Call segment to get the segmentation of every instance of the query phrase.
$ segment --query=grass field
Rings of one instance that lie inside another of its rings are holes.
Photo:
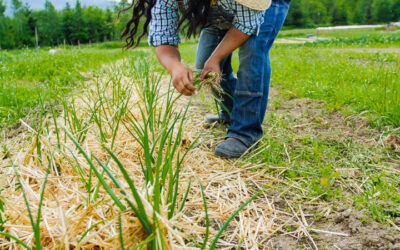
[[[13,124],[20,118],[28,116],[32,117],[39,112],[41,104],[46,105],[53,102],[57,103],[60,96],[63,96],[74,90],[82,90],[86,78],[84,73],[99,69],[104,64],[109,63],[133,54],[130,52],[123,53],[120,49],[84,48],[80,49],[76,48],[61,49],[53,55],[49,53],[49,49],[33,50],[22,50],[6,52],[1,52],[0,57],[0,62],[1,66],[0,71],[0,123],[2,128]]]
[[[44,49],[38,52],[33,50],[1,52],[0,120],[4,129],[1,135],[0,175],[0,230],[2,247],[21,245],[30,248],[98,247],[139,249],[146,247],[162,249],[168,246],[206,248],[339,249],[396,249],[400,244],[400,78],[399,31],[368,30],[332,31],[317,34],[331,39],[309,44],[277,44],[270,53],[273,69],[269,107],[264,125],[265,135],[258,148],[236,161],[227,161],[214,156],[211,151],[224,137],[225,127],[206,127],[202,124],[203,116],[215,109],[209,93],[203,91],[193,98],[187,99],[174,94],[150,48],[141,47],[139,51],[121,52],[118,42],[63,50],[51,55]],[[193,67],[196,43],[191,41],[181,45],[182,58],[186,65]],[[305,37],[316,30],[285,30],[280,33],[281,38]],[[236,55],[233,64],[236,70],[239,65]],[[20,118],[28,123],[15,125]]]
[[[309,44],[301,45],[276,45],[271,52],[271,62],[273,66],[272,86],[280,89],[280,97],[270,99],[270,105],[277,109],[294,99],[303,98],[319,101],[323,101],[323,111],[310,122],[310,126],[324,127],[331,122],[323,117],[331,113],[337,112],[356,120],[361,116],[366,119],[370,127],[381,131],[383,137],[393,134],[399,134],[400,118],[400,54],[394,50],[380,50],[388,45],[381,46],[371,41],[376,47],[372,48],[358,44],[351,48],[333,47],[326,48]],[[303,131],[300,135],[295,135],[298,131],[291,127],[296,126],[290,115],[280,122],[272,111],[266,123],[271,125],[273,129],[267,133],[264,142],[266,148],[260,147],[261,153],[251,162],[286,166],[291,165],[286,174],[295,179],[299,177],[308,179],[304,184],[308,189],[311,200],[322,195],[328,199],[332,198],[341,200],[344,196],[340,187],[332,189],[332,183],[342,175],[334,171],[341,163],[336,162],[350,157],[350,161],[345,163],[346,167],[362,169],[379,179],[387,179],[378,185],[385,197],[385,202],[392,202],[396,211],[400,211],[400,197],[396,193],[400,183],[399,175],[392,176],[375,169],[363,169],[368,165],[380,164],[400,159],[398,154],[392,154],[384,148],[376,149],[374,145],[370,148],[359,147],[351,138],[340,138],[341,134],[334,131],[330,131],[330,137],[338,137],[333,140],[329,138],[319,138]],[[341,39],[352,39],[360,36],[365,37],[366,33],[373,32],[371,36],[379,36],[381,31],[368,29],[359,31],[329,31],[325,33],[325,37],[333,37]],[[380,221],[392,213],[386,212],[387,208],[375,205],[370,212]],[[188,52],[194,49],[196,45],[189,45],[184,48],[187,56],[182,58],[190,63],[194,63],[194,57]],[[310,33],[312,30],[282,31],[281,37]],[[362,203],[361,207],[372,205],[368,197],[357,197],[355,203]],[[380,158],[374,160],[362,157],[346,155],[350,153],[365,156],[378,154]],[[308,115],[315,111],[312,102],[309,110],[301,110]],[[320,183],[322,177],[328,181],[326,187]],[[237,58],[233,63],[237,70],[239,64]],[[298,159],[293,162],[289,159]]]
[[[280,49],[272,61],[277,70],[273,78],[273,84],[281,86],[286,90],[290,91],[294,95],[316,99],[326,100],[328,108],[335,109],[348,108],[350,112],[358,114],[363,113],[368,113],[377,126],[390,124],[396,126],[400,126],[400,77],[398,73],[400,70],[400,55],[396,53],[357,52],[352,50],[320,49],[302,48],[304,49]]]
[[[318,30],[314,29],[294,30],[284,30],[280,32],[278,38],[290,39],[314,37],[315,38],[319,38],[318,42],[306,44],[313,48],[317,47],[348,48],[354,48],[361,47],[365,48],[369,47],[374,48],[391,48],[400,46],[400,31],[398,27],[394,27],[390,29],[385,28],[338,30]]]
[[[357,114],[369,114],[376,126],[389,125],[400,126],[400,74],[400,55],[396,52],[396,48],[381,51],[379,45],[374,49],[369,47],[359,46],[352,48],[323,48],[306,44],[304,45],[276,45],[271,53],[271,62],[273,66],[272,86],[280,86],[290,95],[327,101],[328,109],[342,109]],[[188,45],[183,48],[184,54],[183,59],[189,63],[194,63],[194,55],[189,52],[194,50],[196,45]],[[239,65],[237,57],[233,63],[236,71]],[[348,32],[336,33],[344,35]]]
[[[395,27],[390,31],[384,28],[374,28],[352,29],[328,30],[306,29],[295,29],[283,30],[279,32],[278,38],[302,37],[306,37],[311,35],[316,36],[328,38],[334,38],[338,39],[343,38],[356,38],[361,36],[370,35],[391,34],[398,29]]]

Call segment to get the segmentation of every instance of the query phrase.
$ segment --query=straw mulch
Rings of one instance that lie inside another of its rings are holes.
[[[38,208],[41,190],[48,166],[52,166],[44,196],[40,228],[43,247],[50,249],[60,248],[65,249],[74,248],[91,249],[95,248],[120,249],[118,219],[120,215],[125,248],[133,247],[145,239],[145,233],[134,213],[130,210],[121,214],[103,188],[94,189],[89,204],[87,190],[74,168],[78,162],[88,176],[91,167],[69,139],[64,140],[65,134],[61,130],[59,136],[62,142],[61,150],[56,146],[57,135],[50,115],[42,124],[46,131],[36,140],[36,131],[24,123],[25,132],[17,137],[6,139],[5,143],[10,150],[10,156],[0,155],[1,171],[0,175],[1,195],[4,206],[3,218],[8,218],[3,225],[5,231],[23,241],[30,246],[34,246],[34,236],[27,210],[15,172],[18,172],[35,220]],[[198,181],[202,183],[206,195],[211,226],[210,241],[230,215],[264,186],[273,184],[274,180],[269,178],[264,171],[252,171],[254,166],[240,164],[235,161],[227,161],[213,155],[213,148],[223,137],[217,138],[205,128],[203,122],[204,114],[208,112],[206,99],[211,99],[198,94],[189,110],[189,117],[184,127],[186,143],[193,141],[199,134],[203,134],[204,143],[190,152],[185,161],[181,176],[179,200],[182,199],[190,178],[193,184],[185,207],[182,213],[168,221],[165,214],[161,214],[159,218],[164,226],[165,238],[171,249],[199,247],[205,234],[205,215]],[[269,237],[279,230],[276,220],[279,216],[267,194],[263,194],[247,206],[232,222],[217,245],[219,249],[231,249],[239,244],[246,249],[258,249],[266,247]],[[116,139],[117,154],[137,186],[142,188],[143,178],[138,158],[142,152],[138,143],[129,135],[124,126],[120,126]],[[109,157],[99,142],[99,131],[95,125],[91,124],[87,137],[82,146],[85,151],[97,157],[105,163]],[[84,122],[89,119],[87,114],[89,107],[98,100],[99,96],[89,89],[86,93],[72,99],[78,109],[78,114]],[[21,248],[12,240],[0,236],[1,248]],[[133,93],[129,101],[130,108],[133,113],[138,112],[137,103],[139,99],[137,93]],[[64,122],[64,118],[62,114],[57,120],[58,126],[71,130]],[[187,104],[188,98],[182,97],[176,103],[183,108]],[[111,162],[109,167],[113,173],[120,173],[115,163]],[[135,79],[124,77],[123,81],[127,87]],[[96,187],[98,182],[94,175],[91,184]],[[38,158],[37,147],[40,147],[42,162]],[[169,79],[165,78],[163,85],[167,87]],[[163,211],[167,210],[167,204],[161,204]],[[110,124],[112,120],[104,120],[104,124]],[[102,79],[106,83],[112,76]],[[116,189],[110,180],[110,186]],[[146,207],[151,213],[151,206]],[[122,187],[129,191],[127,186]]]

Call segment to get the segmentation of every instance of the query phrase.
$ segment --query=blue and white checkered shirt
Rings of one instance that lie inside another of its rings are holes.
[[[157,0],[155,5],[152,10],[152,19],[150,23],[150,28],[148,40],[150,45],[154,46],[165,45],[178,45],[180,42],[178,27],[179,23],[179,7],[176,0]],[[218,0],[216,4],[227,13],[233,16],[232,24],[238,29],[248,35],[254,35],[263,22],[265,11],[253,10],[238,3],[234,0]],[[185,6],[189,0],[184,0]]]

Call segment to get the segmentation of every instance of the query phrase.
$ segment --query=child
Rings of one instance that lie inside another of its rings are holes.
[[[268,101],[269,84],[271,71],[269,57],[269,51],[286,17],[290,2],[286,0],[274,0],[271,5],[271,0],[216,0],[212,2],[208,0],[186,0],[182,1],[174,0],[140,0],[133,6],[133,17],[127,26],[122,36],[127,36],[128,47],[135,45],[135,37],[141,16],[146,15],[145,30],[136,42],[146,33],[148,24],[150,25],[149,40],[150,45],[155,46],[156,55],[159,61],[171,75],[174,87],[181,93],[188,96],[192,95],[197,90],[193,85],[194,80],[192,71],[181,63],[178,47],[179,41],[179,28],[186,21],[187,32],[189,36],[196,33],[198,29],[202,30],[198,47],[196,59],[196,67],[203,70],[201,78],[205,77],[209,72],[223,73],[222,87],[226,93],[223,99],[224,111],[216,116],[207,117],[206,122],[224,122],[230,125],[225,141],[218,145],[215,150],[215,154],[227,158],[237,158],[241,156],[263,136],[262,125]],[[239,47],[239,56],[240,64],[237,80],[233,75],[231,63],[232,52]],[[183,12],[180,19],[178,11]],[[270,6],[272,7],[265,11]]]

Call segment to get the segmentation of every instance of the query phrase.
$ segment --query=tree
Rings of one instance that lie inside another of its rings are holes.
[[[106,25],[104,29],[104,40],[112,40],[119,39],[115,37],[115,25],[114,21],[115,19],[113,16],[113,12],[108,8],[106,9],[105,18],[106,22],[105,25]]]
[[[22,2],[19,0],[12,0],[13,15],[16,16],[18,13],[21,8],[22,10]]]
[[[125,27],[127,23],[130,19],[132,14],[127,11],[121,12],[123,9],[129,6],[129,4],[127,0],[121,0],[118,5],[115,6],[115,11],[119,16],[119,17],[116,24],[117,34],[119,36],[121,34]],[[138,34],[142,33],[141,32],[139,29]]]
[[[120,13],[121,10],[129,6],[129,0],[122,0],[115,4],[113,9],[102,9],[94,6],[82,7],[81,3],[77,0],[75,7],[71,8],[67,1],[65,8],[61,11],[56,10],[50,0],[46,0],[43,10],[32,11],[28,5],[23,3],[28,0],[0,0],[0,45],[2,49],[9,49],[30,46],[34,46],[35,36],[35,27],[38,28],[39,41],[41,45],[57,45],[65,39],[69,44],[85,43],[90,41],[95,42],[114,40],[118,40],[121,33],[132,14],[132,10]],[[314,27],[318,25],[343,25],[355,23],[368,24],[396,21],[400,21],[400,0],[293,0],[287,18],[286,25],[297,27]],[[11,17],[5,15],[6,1],[10,2],[13,16]],[[119,12],[120,18],[115,21]],[[141,33],[141,25],[137,33]]]
[[[383,22],[387,23],[393,21],[394,18],[392,10],[392,2],[389,0],[373,0],[372,5],[372,16],[374,21],[377,22]]]
[[[63,34],[63,38],[70,44],[72,44],[73,43],[72,38],[73,29],[72,25],[73,21],[73,13],[68,2],[67,2],[65,7],[63,11],[62,12],[62,16],[61,29]]]
[[[354,22],[362,24],[367,24],[372,22],[371,9],[372,1],[374,0],[358,0],[357,3],[355,10]]]
[[[37,13],[37,20],[38,28],[42,44],[47,45],[56,45],[60,43],[62,34],[61,29],[61,23],[59,15],[55,8],[49,0],[46,0],[44,10]]]
[[[296,1],[292,1],[287,18],[285,24],[291,26],[302,27],[304,26],[303,19],[303,13],[301,7],[300,0]]]
[[[76,44],[79,43],[77,42],[83,43],[88,41],[88,30],[87,23],[84,16],[84,13],[79,0],[77,0],[76,3],[72,16],[73,17],[71,25],[72,31],[70,35],[71,37],[71,41]]]
[[[327,14],[327,10],[323,3],[321,1],[317,0],[303,0],[301,3],[301,7],[303,18],[303,25],[306,27],[311,27],[322,24],[326,24],[329,23],[329,19]]]
[[[89,41],[98,42],[102,40],[105,32],[106,20],[106,18],[103,12],[103,10],[98,7],[88,6],[90,7],[86,8],[84,12],[86,21],[87,21],[88,32],[88,39]]]
[[[400,0],[393,0],[392,6],[393,16],[393,21],[400,21]]]
[[[0,50],[7,47],[7,40],[9,39],[7,35],[6,37],[7,31],[7,20],[4,14],[6,9],[6,7],[2,0],[0,0]]]
[[[2,17],[6,16],[4,14],[6,9],[6,5],[4,4],[3,0],[0,0],[0,16]]]
[[[34,40],[35,33],[36,21],[32,14],[32,12],[27,4],[23,5],[20,0],[12,0],[12,4],[13,14],[14,18],[12,24],[12,31],[15,37],[16,45],[17,47],[30,46],[34,46]]]
[[[333,8],[332,13],[332,24],[337,25],[343,25],[348,24],[348,13],[346,3],[347,0],[337,0]]]

